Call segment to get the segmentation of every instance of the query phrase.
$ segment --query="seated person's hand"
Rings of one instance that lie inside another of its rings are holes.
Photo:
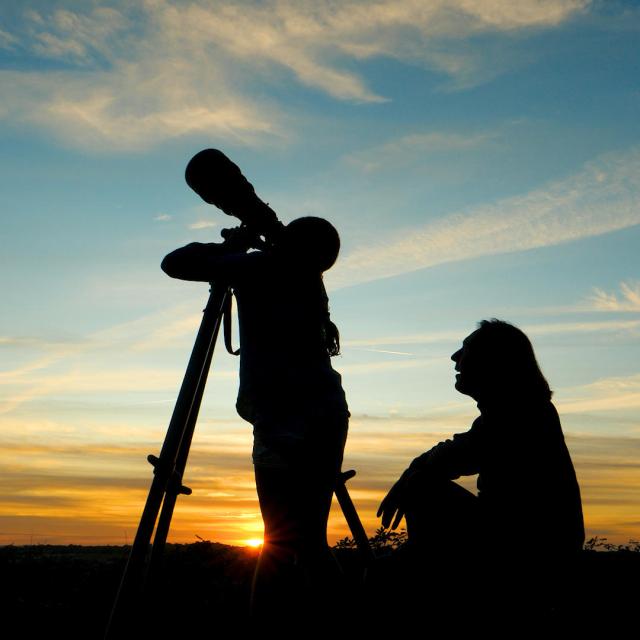
[[[409,484],[413,473],[407,469],[389,491],[386,496],[382,501],[377,512],[377,516],[382,518],[382,527],[387,528],[391,525],[391,529],[396,529],[405,514],[405,507]]]

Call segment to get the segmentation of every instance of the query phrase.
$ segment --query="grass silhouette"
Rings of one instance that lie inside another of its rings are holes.
[[[5,628],[16,628],[15,637],[36,638],[43,636],[90,639],[102,636],[129,551],[129,546],[64,546],[42,545],[10,546],[0,547],[0,568],[3,578],[0,594]],[[231,546],[203,540],[190,544],[167,544],[164,567],[154,607],[148,611],[149,637],[162,638],[214,636],[217,630],[231,628],[240,633],[248,630],[248,602],[251,580],[258,553],[255,549]],[[553,624],[569,626],[573,631],[578,623],[589,629],[595,625],[634,624],[638,598],[637,577],[640,573],[640,542],[631,539],[627,544],[611,544],[606,538],[596,536],[586,542],[576,577],[577,592],[567,595],[566,608]],[[344,538],[335,545],[335,552],[355,590],[361,577],[357,551],[352,538]],[[378,529],[370,541],[379,558],[391,554],[406,542],[406,532]],[[388,584],[382,600],[390,604],[403,588],[403,584]],[[377,612],[367,610],[366,596],[359,601],[365,605],[358,613],[362,620],[375,619]],[[429,610],[429,603],[424,603],[425,616],[438,614]]]

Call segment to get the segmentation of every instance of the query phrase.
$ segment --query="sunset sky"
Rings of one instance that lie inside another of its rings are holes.
[[[27,0],[0,4],[0,209],[1,213],[0,420],[0,544],[124,544],[134,537],[152,474],[145,455],[159,452],[208,294],[208,285],[171,280],[158,267],[165,253],[190,241],[218,241],[220,229],[236,222],[199,200],[183,181],[184,165],[200,148],[217,147],[233,159],[285,223],[304,214],[327,217],[340,231],[343,248],[339,262],[326,276],[332,316],[342,333],[343,353],[333,364],[341,372],[352,416],[344,467],[358,470],[350,490],[369,534],[380,525],[374,511],[388,488],[414,457],[454,433],[467,430],[478,411],[472,400],[455,392],[451,354],[483,317],[510,320],[528,333],[552,388],[582,490],[587,533],[621,543],[640,536],[640,8],[637,2],[574,0],[392,0],[369,1],[267,0],[260,2]],[[235,414],[238,360],[219,349],[214,362],[185,478],[194,495],[179,499],[170,540],[190,543],[200,538],[236,544],[263,535],[251,464],[252,428]],[[332,542],[348,533],[337,510],[329,522]]]

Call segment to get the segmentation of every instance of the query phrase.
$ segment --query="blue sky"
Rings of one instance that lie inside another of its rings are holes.
[[[476,411],[472,401],[455,393],[450,355],[481,318],[501,317],[528,331],[553,390],[582,487],[588,533],[624,542],[639,532],[640,284],[640,117],[639,47],[640,13],[635,3],[578,0],[334,2],[147,2],[5,2],[0,10],[0,204],[3,244],[0,395],[0,462],[15,491],[0,504],[0,541],[122,542],[133,535],[150,475],[143,458],[160,447],[207,293],[206,286],[169,280],[158,268],[165,253],[192,240],[213,241],[234,221],[200,202],[182,180],[185,163],[199,149],[217,146],[230,156],[285,222],[301,215],[324,215],[338,227],[344,244],[341,260],[327,276],[333,317],[342,330],[344,349],[334,366],[342,372],[353,417],[345,464],[359,469],[352,490],[368,529],[376,528],[375,509],[386,489],[412,458],[448,435],[467,429]],[[234,543],[260,534],[260,520],[251,475],[250,428],[234,414],[237,362],[221,352],[215,363],[190,466],[195,495],[179,503],[174,538],[190,542],[196,535]],[[331,520],[332,537],[345,535],[338,513]]]

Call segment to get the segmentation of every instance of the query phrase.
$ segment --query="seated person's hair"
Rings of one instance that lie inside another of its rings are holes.
[[[489,320],[482,320],[478,325],[478,340],[474,342],[474,349],[479,350],[487,364],[486,372],[496,384],[501,385],[506,393],[522,395],[544,399],[550,399],[552,395],[549,385],[542,372],[537,361],[532,344],[524,332],[515,326],[507,322],[493,318]]]

